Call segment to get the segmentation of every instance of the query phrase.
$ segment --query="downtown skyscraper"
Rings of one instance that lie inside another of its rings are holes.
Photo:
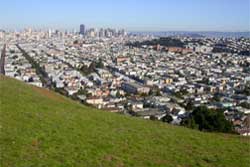
[[[82,24],[80,26],[80,33],[81,35],[85,35],[85,26],[86,25]]]

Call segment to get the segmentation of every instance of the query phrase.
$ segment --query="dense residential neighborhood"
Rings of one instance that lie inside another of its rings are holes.
[[[22,32],[0,32],[0,48],[4,49],[2,56],[5,75],[39,87],[44,87],[58,92],[73,99],[100,109],[153,120],[163,120],[166,116],[170,116],[172,124],[179,125],[192,114],[193,109],[200,106],[204,106],[215,111],[222,110],[227,120],[231,122],[238,133],[242,135],[250,135],[250,38],[195,38],[183,36],[176,36],[160,38],[152,35],[139,35],[127,34],[124,30],[102,29],[90,29],[82,34],[71,32],[64,32],[56,30],[40,31],[27,29]]]

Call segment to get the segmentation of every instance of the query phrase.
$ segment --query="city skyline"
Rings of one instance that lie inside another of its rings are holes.
[[[130,0],[125,2],[118,2],[110,0],[106,0],[105,2],[96,0],[91,2],[83,2],[76,0],[69,2],[56,0],[52,2],[47,0],[33,2],[30,0],[23,2],[13,0],[6,2],[2,2],[0,9],[0,29],[21,29],[29,27],[43,29],[49,28],[62,29],[74,29],[78,30],[80,24],[85,24],[87,28],[95,27],[97,28],[106,27],[117,28],[124,28],[128,31],[227,31],[231,32],[242,31],[249,31],[250,24],[249,11],[249,0],[242,0],[241,3],[231,0],[222,0],[218,1],[212,0],[206,0],[201,2],[197,0],[192,0],[186,1],[180,0],[178,2],[170,0],[166,1],[161,0],[153,1],[144,1],[140,0],[136,2]]]

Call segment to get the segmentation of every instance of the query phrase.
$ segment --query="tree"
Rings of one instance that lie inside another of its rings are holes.
[[[75,45],[79,44],[79,42],[80,41],[76,40],[72,43]]]
[[[98,59],[100,60],[96,63],[96,68],[104,68],[104,65],[102,59]]]
[[[10,53],[13,54],[15,53],[15,50],[10,50]]]
[[[34,82],[34,79],[32,77],[28,79],[28,82]]]
[[[140,93],[139,95],[142,97],[147,97],[149,95],[146,93]]]
[[[118,90],[116,94],[116,97],[121,98],[119,97],[123,97],[122,96],[119,90]]]
[[[171,123],[173,120],[172,116],[168,114],[166,114],[162,119],[163,122]]]
[[[178,98],[182,99],[183,97],[182,98],[182,94],[179,90],[178,92],[175,92],[174,95],[175,96]]]
[[[158,120],[156,116],[152,115],[150,116],[150,120],[154,121]]]
[[[14,54],[13,59],[17,59],[18,57],[19,56],[15,55]]]
[[[244,108],[250,109],[250,103],[244,102],[243,102],[239,105]]]
[[[89,67],[88,69],[90,73],[95,71],[96,65],[96,63],[94,62],[92,62]]]
[[[181,125],[183,125],[189,128],[194,129],[198,129],[198,126],[195,122],[194,118],[190,118],[188,119],[184,119],[181,123]]]
[[[161,91],[158,89],[157,88],[156,95],[157,96],[161,96]]]
[[[194,107],[192,101],[190,101],[192,100],[188,101],[187,106],[186,104],[185,109],[189,111],[193,110]]]
[[[244,90],[243,89],[243,94],[248,95],[246,96],[250,96],[250,86],[246,86]]]
[[[150,89],[149,94],[149,95],[154,96],[161,96],[161,91],[158,87],[154,86]]]
[[[96,66],[95,62],[92,62],[88,68],[86,65],[82,65],[82,68],[81,66],[80,71],[83,73],[81,74],[88,75],[93,72],[95,71],[96,67]]]
[[[213,100],[217,102],[221,101],[220,100],[220,94],[216,93],[217,94],[214,94]]]
[[[243,122],[244,126],[250,128],[250,115],[248,115],[244,120]]]

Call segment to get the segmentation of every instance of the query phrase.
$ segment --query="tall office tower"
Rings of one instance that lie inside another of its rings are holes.
[[[50,28],[48,31],[48,37],[51,38],[52,36],[52,30]]]
[[[105,32],[103,28],[102,27],[99,31],[99,37],[103,38],[104,36],[105,38]]]
[[[126,36],[126,33],[124,29],[122,29],[118,31],[118,35],[121,36]]]
[[[90,37],[96,37],[96,30],[93,28],[92,28],[88,30],[88,34],[86,34]]]
[[[85,35],[85,25],[81,24],[80,27],[80,33],[81,35]]]

